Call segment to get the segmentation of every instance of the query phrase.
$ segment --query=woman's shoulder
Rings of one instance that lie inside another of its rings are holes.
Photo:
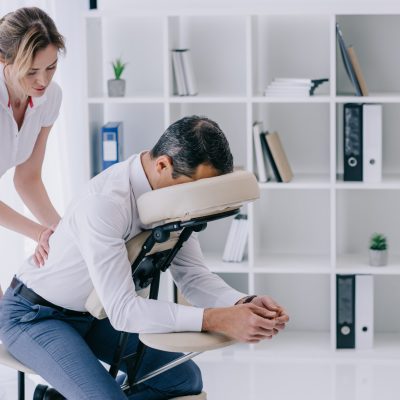
[[[61,88],[58,84],[57,82],[53,81],[52,80],[47,89],[47,93],[46,93],[49,100],[53,100],[62,96],[62,92]]]

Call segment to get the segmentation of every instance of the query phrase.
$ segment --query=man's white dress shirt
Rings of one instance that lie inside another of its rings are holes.
[[[125,161],[114,165],[95,177],[88,183],[84,193],[70,205],[55,232],[50,238],[50,250],[48,259],[43,267],[37,268],[31,258],[23,264],[17,276],[28,287],[47,300],[62,307],[79,311],[85,311],[85,303],[94,286],[114,329],[122,331],[139,332],[201,331],[204,307],[219,307],[232,305],[246,295],[231,288],[218,276],[211,273],[205,265],[199,243],[196,235],[192,235],[179,252],[170,268],[173,277],[186,299],[198,307],[190,307],[164,301],[144,299],[136,294],[125,244],[130,239],[146,228],[139,220],[136,202],[140,195],[151,190],[141,162],[140,155],[134,155]]]
[[[49,127],[54,123],[58,116],[62,98],[62,93],[58,84],[52,81],[42,96],[31,98],[25,113],[23,124],[19,130],[13,115],[13,111],[11,107],[8,93],[4,78],[4,65],[0,62],[0,135],[1,139],[0,146],[0,177],[9,169],[26,161],[31,155],[38,136],[42,127]]]

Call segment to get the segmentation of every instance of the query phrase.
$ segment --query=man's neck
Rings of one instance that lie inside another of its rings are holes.
[[[141,153],[140,158],[141,156],[141,163],[145,173],[147,179],[152,189],[154,189],[153,179],[152,174],[153,169],[152,166],[153,161],[150,156],[150,152],[148,151],[144,151],[146,152]]]

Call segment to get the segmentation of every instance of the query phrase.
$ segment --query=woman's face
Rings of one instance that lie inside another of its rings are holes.
[[[50,44],[45,49],[38,51],[34,59],[31,67],[21,82],[27,96],[38,97],[42,96],[50,83],[56,70],[58,57],[58,49],[54,45]]]

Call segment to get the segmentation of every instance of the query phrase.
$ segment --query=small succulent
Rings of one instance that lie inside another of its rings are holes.
[[[375,233],[371,236],[370,241],[370,247],[368,247],[372,250],[386,250],[387,248],[387,241],[386,237],[382,234],[378,233]]]
[[[121,76],[126,66],[126,63],[122,62],[121,58],[117,58],[114,62],[111,63],[114,71],[115,79],[117,80],[121,79]]]

